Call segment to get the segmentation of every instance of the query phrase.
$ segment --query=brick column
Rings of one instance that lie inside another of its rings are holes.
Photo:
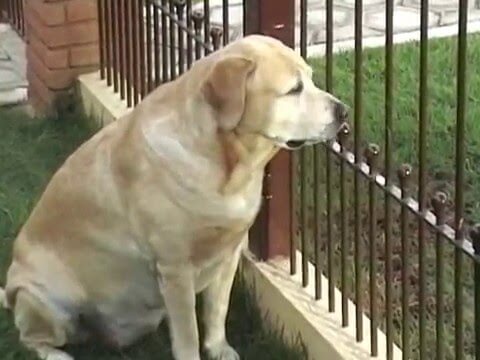
[[[73,86],[76,78],[80,74],[93,71],[98,68],[99,61],[98,40],[97,0],[25,0],[25,18],[27,25],[27,77],[29,84],[29,96],[31,103],[37,111],[44,111],[48,109],[59,95],[67,93]]]

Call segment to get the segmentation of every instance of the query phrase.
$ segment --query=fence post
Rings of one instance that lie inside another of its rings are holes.
[[[262,209],[250,234],[250,248],[261,260],[266,260],[276,256],[288,256],[290,251],[290,241],[292,225],[291,162],[291,153],[283,150],[267,166],[264,180],[263,203]],[[288,46],[294,47],[295,41],[295,0],[244,0],[244,35],[257,33],[271,36],[280,40]]]

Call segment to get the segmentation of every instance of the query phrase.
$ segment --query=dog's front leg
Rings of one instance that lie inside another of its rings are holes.
[[[225,258],[218,273],[203,293],[203,319],[205,327],[205,333],[204,346],[207,353],[211,359],[220,360],[239,360],[240,358],[236,351],[227,343],[225,325],[229,305],[230,295],[241,252],[241,245],[235,251],[234,256]]]
[[[157,264],[158,278],[159,287],[164,300],[168,315],[169,321],[169,327],[172,343],[173,355],[176,360],[200,360],[198,329],[195,311],[195,299],[194,276],[193,268],[178,266],[173,269],[162,267]]]

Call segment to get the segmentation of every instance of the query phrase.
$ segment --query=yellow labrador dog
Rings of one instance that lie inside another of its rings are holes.
[[[144,335],[155,331],[164,317],[168,317],[174,357],[178,360],[200,360],[200,348],[195,308],[195,295],[202,291],[205,334],[203,347],[209,357],[224,360],[239,359],[239,354],[227,343],[225,325],[231,287],[247,232],[259,210],[264,167],[280,148],[290,149],[334,138],[346,116],[346,107],[333,97],[317,88],[311,80],[312,71],[303,59],[292,50],[273,38],[256,35],[243,38],[195,63],[192,69],[176,80],[158,88],[128,115],[103,129],[72,154],[54,176],[16,239],[5,290],[0,290],[0,297],[5,307],[12,309],[21,341],[42,359],[65,360],[73,358],[59,348],[66,344],[83,342],[90,338],[117,347],[128,346]]]

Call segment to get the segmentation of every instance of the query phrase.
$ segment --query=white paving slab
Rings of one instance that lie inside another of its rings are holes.
[[[16,104],[23,102],[27,100],[27,91],[28,83],[26,77],[26,51],[25,44],[15,31],[8,24],[0,24],[0,106]]]
[[[326,7],[325,0],[308,0],[307,25],[307,43],[310,49],[318,49],[326,42]],[[394,19],[394,33],[398,35],[406,35],[419,30],[420,26],[420,6],[421,0],[395,0]],[[333,0],[334,26],[334,41],[347,43],[354,39],[354,18],[355,0]],[[363,0],[363,35],[367,43],[369,39],[374,39],[385,35],[385,10],[386,0]],[[458,12],[459,0],[429,0],[429,28],[433,29],[458,23]],[[229,2],[230,42],[242,36],[241,32],[243,19],[243,4],[241,0],[234,0]],[[210,7],[211,25],[222,26],[222,0],[210,0]],[[480,20],[480,3],[476,1],[469,1],[469,21]],[[296,45],[299,45],[300,30],[299,17],[300,0],[296,0]],[[195,4],[193,9],[203,12],[203,3]],[[448,35],[456,34],[452,31]],[[317,51],[313,52],[318,55]]]

